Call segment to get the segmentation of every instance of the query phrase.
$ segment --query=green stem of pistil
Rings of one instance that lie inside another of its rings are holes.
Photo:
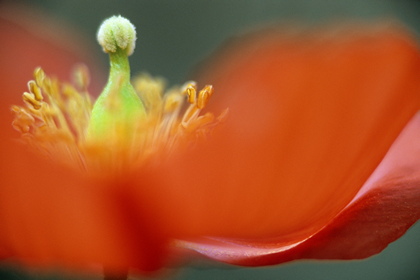
[[[125,50],[124,50],[117,48],[117,51],[114,53],[110,53],[109,57],[110,59],[110,72],[108,82],[109,83],[118,79],[122,79],[129,82],[130,80],[130,67],[128,57]]]
[[[112,134],[125,134],[123,138],[130,139],[130,134],[133,130],[136,123],[141,117],[145,115],[145,109],[143,104],[130,82],[130,67],[126,51],[118,48],[116,52],[110,54],[110,69],[109,78],[107,84],[95,103],[92,112],[87,135],[89,140],[96,140],[101,139]]]

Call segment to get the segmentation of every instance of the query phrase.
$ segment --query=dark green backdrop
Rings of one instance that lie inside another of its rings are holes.
[[[276,21],[295,21],[313,24],[345,19],[397,19],[405,23],[419,38],[420,30],[420,1],[398,0],[250,0],[164,0],[120,1],[104,0],[100,1],[78,0],[57,1],[51,0],[28,0],[24,2],[44,9],[47,13],[70,23],[90,37],[94,45],[97,27],[103,19],[115,14],[120,14],[130,19],[137,26],[138,38],[136,51],[131,59],[133,72],[147,71],[152,74],[166,77],[171,84],[184,82],[192,72],[194,66],[226,39],[233,35],[253,27]],[[386,280],[411,280],[420,279],[420,224],[416,225],[403,238],[392,244],[381,254],[362,261],[337,261],[333,262],[303,261],[267,268],[240,268],[209,263],[196,264],[180,270],[173,279],[186,279],[293,279]],[[84,279],[85,277],[65,276],[54,273],[47,275],[34,275],[12,267],[8,264],[1,264],[0,269],[0,280],[21,279]],[[99,55],[103,64],[107,65],[107,55]],[[93,276],[86,279],[98,279]]]

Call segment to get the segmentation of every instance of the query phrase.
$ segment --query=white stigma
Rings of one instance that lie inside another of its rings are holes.
[[[136,38],[136,33],[134,25],[127,19],[121,16],[112,16],[112,17],[104,21],[101,25],[98,31],[97,36],[98,41],[101,46],[106,53],[112,53],[116,52],[118,48],[125,50],[127,55],[131,55],[134,51]]]

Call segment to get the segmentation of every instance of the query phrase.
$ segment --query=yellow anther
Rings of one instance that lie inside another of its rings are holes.
[[[59,87],[58,81],[45,76],[42,81],[42,87],[44,94],[57,95],[57,97],[59,97],[58,92],[60,92]]]
[[[45,74],[43,70],[39,67],[37,68],[36,68],[34,72],[34,76],[36,83],[39,87],[43,87],[44,77],[45,79]]]
[[[197,103],[196,102],[196,94],[197,96],[196,89],[196,84],[194,83],[189,83],[185,90],[186,91],[184,91],[188,98],[188,103],[193,104]]]
[[[212,85],[206,85],[203,89],[204,92],[205,90],[208,94],[210,98],[213,94],[214,92],[214,89]]]
[[[199,109],[203,109],[207,104],[214,90],[212,86],[211,85],[207,85],[199,92],[198,97],[197,106]]]
[[[40,101],[44,100],[43,99],[43,96],[42,96],[40,88],[37,85],[35,81],[32,80],[28,82],[28,88],[30,92],[34,95],[35,100]]]
[[[41,102],[35,99],[35,95],[31,93],[25,92],[23,95],[23,100],[28,103],[35,109],[37,110],[41,108]]]

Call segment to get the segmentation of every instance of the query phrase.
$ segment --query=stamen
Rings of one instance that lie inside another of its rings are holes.
[[[25,92],[23,95],[23,99],[25,102],[30,104],[33,108],[37,110],[41,108],[41,102],[35,98],[37,97],[32,93]]]
[[[36,84],[40,87],[43,87],[43,83],[45,76],[45,74],[43,70],[39,67],[35,69],[34,74]]]
[[[196,102],[196,84],[191,82],[192,83],[189,83],[185,90],[186,93],[188,97],[188,102],[191,104],[195,104]]]
[[[29,145],[42,153],[63,163],[75,167],[84,169],[83,157],[80,150],[81,139],[86,132],[87,120],[92,109],[91,100],[87,93],[79,93],[75,88],[68,84],[61,85],[57,80],[53,80],[46,76],[44,72],[41,68],[37,68],[34,72],[34,80],[28,83],[30,93],[26,92],[23,95],[23,99],[26,105],[25,107],[13,106],[12,110],[15,114],[15,119],[12,124],[15,129],[21,133],[23,138]]]
[[[213,93],[213,87],[210,85],[206,85],[200,92],[198,98],[197,106],[199,109],[203,109],[206,106],[209,99]]]
[[[43,97],[41,93],[41,92],[40,88],[36,85],[35,81],[29,81],[28,84],[28,88],[30,92],[34,94],[35,100],[40,101],[42,101]]]

